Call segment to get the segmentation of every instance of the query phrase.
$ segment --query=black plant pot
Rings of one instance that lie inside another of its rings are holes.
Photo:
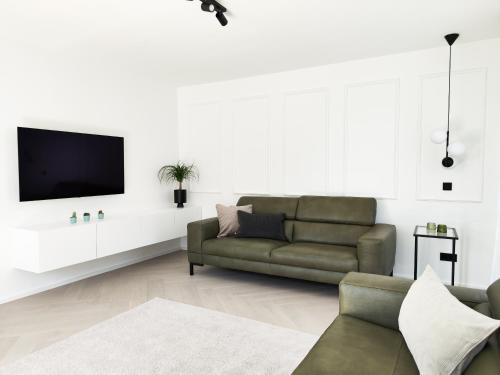
[[[179,190],[181,189],[177,189],[175,190],[174,191],[174,202],[177,203],[177,207],[179,208],[183,208],[185,206],[182,204],[186,203],[186,200],[187,194],[185,189]]]

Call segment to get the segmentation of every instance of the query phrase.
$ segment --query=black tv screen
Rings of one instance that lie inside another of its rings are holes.
[[[28,201],[116,194],[124,194],[124,139],[120,137],[86,134],[18,127],[18,148],[20,201]]]

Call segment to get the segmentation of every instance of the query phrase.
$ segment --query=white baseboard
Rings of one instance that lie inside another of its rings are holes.
[[[167,249],[158,253],[145,255],[140,257],[127,260],[89,272],[80,274],[75,276],[60,280],[54,283],[50,283],[36,288],[30,288],[18,293],[6,296],[0,297],[0,305],[9,302],[53,289],[62,286],[95,276],[128,266],[171,253],[182,249],[179,247],[174,247],[176,248]]]

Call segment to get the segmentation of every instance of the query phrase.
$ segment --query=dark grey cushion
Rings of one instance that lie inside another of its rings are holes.
[[[244,238],[259,238],[272,239],[282,241],[286,241],[284,226],[285,217],[285,213],[277,214],[252,214],[238,210],[238,219],[240,227],[237,237]]]

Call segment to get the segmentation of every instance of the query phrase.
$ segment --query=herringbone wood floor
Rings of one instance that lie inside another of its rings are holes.
[[[208,266],[195,268],[195,276],[189,277],[186,251],[179,251],[170,254],[9,303],[0,305],[0,365],[14,360],[145,302],[150,299],[158,297],[220,311],[310,333],[321,334],[338,314],[338,290],[336,286],[222,269]]]

